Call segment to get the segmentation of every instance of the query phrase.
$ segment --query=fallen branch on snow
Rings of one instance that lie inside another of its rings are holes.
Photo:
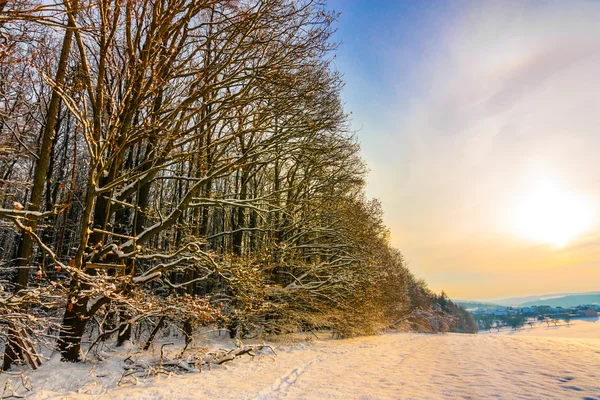
[[[162,374],[181,373],[200,373],[205,366],[210,370],[213,365],[222,365],[232,361],[246,354],[253,358],[256,356],[256,351],[260,351],[268,348],[272,354],[277,355],[274,349],[268,345],[247,345],[245,346],[236,348],[229,350],[223,349],[213,352],[209,352],[203,357],[192,357],[186,360],[168,359],[164,359],[164,355],[161,347],[161,356],[155,362],[133,361],[130,357],[125,360],[124,373],[119,382],[123,382],[123,378],[132,376],[137,382],[136,376],[139,377]]]

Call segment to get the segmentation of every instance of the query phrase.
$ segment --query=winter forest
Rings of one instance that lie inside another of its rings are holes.
[[[410,273],[400,252],[390,246],[379,201],[366,199],[364,188],[367,171],[340,96],[344,81],[333,64],[337,44],[331,40],[337,16],[316,0],[69,0],[54,3],[35,0],[0,0],[0,321],[5,370],[46,348],[56,349],[65,361],[79,362],[84,352],[106,340],[120,345],[131,339],[147,349],[164,327],[176,327],[189,341],[197,327],[214,325],[228,330],[232,337],[281,334],[303,330],[331,329],[343,337],[376,332],[409,321],[413,328],[433,330],[472,329],[468,320],[444,295],[438,297]]]

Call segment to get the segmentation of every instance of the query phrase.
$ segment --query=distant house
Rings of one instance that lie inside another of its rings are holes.
[[[598,317],[598,313],[595,309],[591,308],[590,308],[585,312],[585,316],[588,317]]]

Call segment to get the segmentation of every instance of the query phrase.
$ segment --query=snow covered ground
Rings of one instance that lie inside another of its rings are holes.
[[[552,324],[549,326],[545,323],[536,323],[533,328],[528,325],[521,329],[516,330],[508,329],[501,330],[499,334],[522,337],[547,337],[583,339],[600,339],[600,321],[596,318],[582,318],[574,320],[568,324],[561,321],[557,327]],[[493,329],[489,334],[498,334]]]
[[[600,323],[589,320],[574,320],[570,326],[524,328],[516,332],[507,330],[476,335],[449,334],[445,335],[431,335],[408,333],[397,333],[346,340],[321,339],[314,342],[276,348],[277,356],[263,355],[252,360],[248,357],[200,374],[154,378],[117,386],[116,382],[122,374],[122,359],[113,357],[113,361],[106,364],[65,365],[52,360],[40,370],[30,375],[32,390],[26,393],[26,398],[43,399],[214,399],[428,399],[446,398],[475,399],[497,398],[514,399],[600,399]],[[8,375],[3,375],[0,383],[4,386]]]

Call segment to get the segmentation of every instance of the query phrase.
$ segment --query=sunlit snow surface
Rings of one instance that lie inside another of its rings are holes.
[[[95,367],[91,365],[68,365],[52,361],[31,376],[34,389],[25,396],[32,399],[64,398],[73,399],[371,399],[492,399],[600,399],[600,323],[592,320],[575,320],[568,326],[548,327],[544,325],[524,328],[516,332],[510,330],[472,335],[451,334],[437,335],[397,333],[346,340],[319,340],[309,344],[279,347],[277,357],[243,358],[227,366],[198,374],[150,379],[131,385],[116,387],[116,380],[120,375],[118,362]]]

